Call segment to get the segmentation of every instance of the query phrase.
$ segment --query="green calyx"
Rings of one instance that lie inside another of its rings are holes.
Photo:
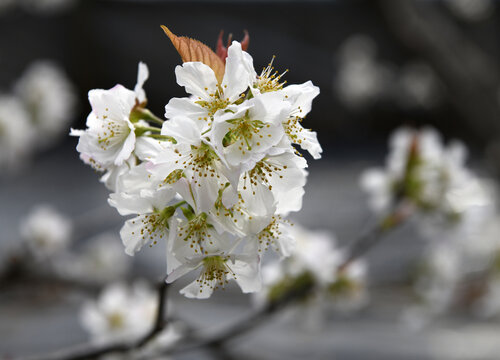
[[[273,285],[269,290],[268,297],[269,302],[273,304],[278,304],[288,300],[306,301],[311,293],[310,291],[315,285],[315,280],[313,276],[310,272],[306,271],[295,277],[287,276],[279,282]]]
[[[331,296],[335,297],[349,295],[355,293],[359,288],[359,284],[353,281],[344,275],[340,275],[333,283],[328,286],[328,291]]]
[[[158,117],[152,113],[149,109],[145,108],[145,104],[137,104],[132,110],[129,117],[130,121],[134,124],[138,122],[140,120],[142,120],[162,126],[164,122],[164,120]]]

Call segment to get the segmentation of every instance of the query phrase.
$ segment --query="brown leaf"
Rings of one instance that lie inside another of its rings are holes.
[[[225,72],[225,64],[218,55],[206,45],[197,40],[186,37],[179,37],[172,33],[166,26],[162,25],[162,29],[169,38],[181,57],[183,62],[194,62],[196,61],[201,62],[210,67],[214,72],[219,83],[221,83]]]

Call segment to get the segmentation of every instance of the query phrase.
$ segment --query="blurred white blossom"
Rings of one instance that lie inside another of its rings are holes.
[[[433,69],[428,65],[422,62],[413,62],[403,66],[400,70],[398,78],[398,82],[394,96],[398,102],[407,107],[413,107],[418,106],[426,108],[430,108],[437,104],[440,101],[441,89],[439,81]]]
[[[103,233],[85,241],[84,245],[79,248],[71,254],[67,254],[56,263],[60,276],[84,282],[101,283],[106,283],[118,280],[125,277],[131,268],[131,259],[123,253],[123,249],[120,238],[116,234],[110,233]]]
[[[375,43],[371,38],[361,35],[356,35],[348,38],[342,45],[339,51],[338,58],[337,76],[335,87],[341,99],[349,106],[353,107],[366,105],[376,100],[383,95],[393,80],[394,74],[391,68],[377,59],[377,47]]]
[[[84,304],[80,313],[80,318],[82,325],[90,336],[92,341],[99,344],[117,341],[131,341],[136,340],[145,335],[154,323],[157,307],[157,301],[155,292],[142,282],[137,282],[132,286],[128,286],[122,283],[115,283],[105,288],[96,301],[90,301]]]
[[[363,108],[382,100],[400,105],[405,108],[418,107],[430,108],[438,104],[441,99],[441,88],[438,78],[432,68],[423,62],[410,62],[401,66],[379,59],[377,45],[373,39],[365,35],[352,35],[346,39],[340,47],[337,56],[337,71],[334,86],[342,102],[347,106],[353,108]]]
[[[66,132],[73,114],[76,102],[75,91],[72,84],[59,66],[50,61],[45,60],[32,63],[15,85],[15,92],[24,103],[27,110],[31,117],[32,126],[36,129],[37,135],[34,139],[38,145],[44,146],[49,144],[54,141],[56,137]]]
[[[77,4],[79,0],[18,0],[23,7],[27,10],[34,13],[41,14],[50,14],[63,12],[69,10]]]
[[[454,298],[455,287],[460,279],[461,271],[461,259],[459,250],[451,244],[437,244],[428,247],[415,284],[415,290],[421,301],[434,312],[443,312],[450,304]]]
[[[8,95],[0,95],[0,168],[9,170],[21,168],[25,166],[25,162],[33,147],[33,142],[34,130],[30,123],[30,118],[21,101],[16,97]]]
[[[291,289],[308,283],[313,286],[313,290],[307,296],[304,303],[299,301],[312,311],[307,310],[307,317],[319,318],[324,317],[316,311],[322,312],[329,308],[342,312],[350,312],[358,309],[367,303],[367,295],[365,289],[366,266],[362,260],[356,260],[343,269],[338,269],[345,259],[345,254],[337,247],[334,236],[328,232],[307,230],[295,224],[290,230],[290,235],[296,240],[296,245],[290,256],[280,261],[273,261],[263,267],[262,273],[263,279],[263,290],[255,295],[258,304],[274,301]]]
[[[493,213],[494,205],[492,190],[488,183],[474,175],[465,165],[466,151],[464,145],[456,141],[452,142],[447,146],[444,145],[440,136],[434,129],[426,128],[419,130],[407,128],[399,128],[392,134],[390,141],[390,151],[386,161],[386,168],[374,168],[366,170],[362,175],[360,181],[361,187],[369,194],[369,203],[373,210],[379,213],[383,213],[387,211],[398,202],[405,201],[414,208],[422,221],[424,232],[432,232],[434,227],[440,231],[449,228],[466,230],[466,225]]]
[[[492,15],[494,11],[495,2],[491,0],[446,0],[445,3],[453,14],[458,17],[464,20],[473,22],[476,21],[480,21],[485,19]]]
[[[38,205],[32,209],[26,217],[20,222],[20,233],[22,238],[26,243],[35,257],[44,258],[52,256],[66,249],[70,242],[71,238],[72,224],[69,218],[47,205]]]

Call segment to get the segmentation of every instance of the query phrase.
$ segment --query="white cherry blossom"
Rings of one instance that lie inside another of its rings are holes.
[[[145,96],[142,86],[148,75],[146,66],[140,62],[139,69],[138,82],[134,91],[128,89],[119,84],[108,90],[97,89],[89,91],[89,101],[92,107],[92,111],[87,118],[87,130],[72,130],[71,135],[81,137],[76,149],[93,162],[95,162],[97,167],[107,168],[111,166],[119,166],[129,159],[135,148],[136,138],[135,127],[131,120],[131,111],[145,100]]]
[[[240,43],[234,41],[228,50],[228,54],[226,61],[225,73],[221,84],[218,83],[216,76],[212,69],[208,66],[200,62],[188,62],[176,67],[175,71],[177,79],[177,83],[185,88],[187,93],[193,95],[189,98],[172,98],[165,108],[165,117],[170,119],[179,116],[186,116],[199,121],[204,130],[211,124],[212,118],[219,109],[223,109],[240,99],[241,95],[248,89],[255,77],[255,72],[253,69],[253,61],[250,55],[243,51]]]
[[[75,92],[73,86],[67,77],[57,64],[49,61],[37,61],[30,65],[29,67],[15,85],[15,92],[24,103],[30,114],[33,127],[36,128],[37,134],[36,142],[40,145],[46,145],[53,141],[61,132],[66,130],[76,103]]]
[[[235,183],[239,173],[233,174],[223,163],[215,151],[202,137],[201,128],[194,120],[186,117],[177,117],[163,123],[162,134],[176,139],[176,143],[160,153],[152,161],[151,173],[162,180],[165,186],[174,184],[182,178],[188,179],[191,185],[191,192],[193,193],[195,206],[201,211],[208,211],[212,208],[220,190],[225,188],[227,183]],[[234,188],[226,191],[232,191],[232,204],[237,200]],[[224,196],[224,200],[229,199]]]
[[[231,280],[235,280],[244,293],[253,292],[260,290],[261,284],[259,264],[259,258],[256,254],[252,255],[243,254],[229,255],[217,253],[192,258],[184,263],[167,276],[167,282],[172,282],[191,271],[196,270],[200,271],[198,277],[191,283],[182,289],[180,293],[189,298],[197,298],[202,299],[210,297],[214,290],[218,288],[224,288],[227,283]]]
[[[110,195],[109,204],[117,208],[121,215],[137,214],[137,216],[126,221],[120,232],[121,237],[127,254],[132,255],[139,250],[146,244],[151,243],[155,244],[159,241],[166,240],[168,233],[168,222],[175,209],[168,205],[175,195],[175,191],[170,188],[163,188],[156,191],[143,191],[139,194],[117,193]]]
[[[271,148],[279,143],[284,135],[282,124],[287,118],[290,111],[290,105],[284,101],[281,95],[277,93],[267,93],[251,99],[241,104],[216,113],[212,129],[207,135],[220,157],[226,161],[229,166],[236,167],[240,166],[244,169],[251,169]]]

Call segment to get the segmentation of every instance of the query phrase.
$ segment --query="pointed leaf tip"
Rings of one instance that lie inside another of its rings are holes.
[[[171,32],[169,28],[163,25],[160,26],[169,38],[181,57],[183,62],[201,62],[208,66],[213,70],[218,81],[221,83],[225,72],[225,64],[216,53],[206,45],[197,40],[182,36],[182,37],[177,36]]]

